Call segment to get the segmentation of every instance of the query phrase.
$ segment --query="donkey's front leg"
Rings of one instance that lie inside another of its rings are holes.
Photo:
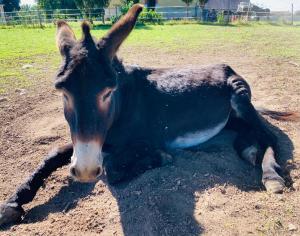
[[[104,166],[105,164],[106,175],[107,179],[110,184],[115,184],[122,181],[131,179],[143,173],[147,170],[163,166],[168,164],[172,162],[172,156],[166,152],[161,149],[155,148],[143,142],[142,142],[126,146],[126,149],[121,149],[105,157]]]
[[[16,191],[4,204],[0,205],[0,226],[6,224],[13,223],[19,221],[24,213],[22,206],[23,205],[32,201],[36,194],[39,188],[44,184],[44,180],[53,172],[57,169],[61,167],[70,163],[71,158],[73,151],[73,146],[70,144],[57,149],[52,152],[47,156],[39,167],[35,171]]]

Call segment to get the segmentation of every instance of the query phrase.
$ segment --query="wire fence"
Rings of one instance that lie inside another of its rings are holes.
[[[47,10],[48,11],[40,10],[17,11],[15,12],[5,12],[0,20],[0,24],[5,25],[33,25],[33,26],[37,25],[41,26],[44,24],[51,23],[57,20],[62,19],[69,21],[80,21],[84,19],[104,20],[105,13],[105,9],[90,9],[86,12],[82,12],[77,9],[58,9],[53,11]]]
[[[266,21],[275,23],[279,22],[289,24],[293,22],[300,22],[300,15],[293,15],[289,12],[274,12],[262,11],[260,12],[247,10],[245,11],[236,11],[225,9],[203,9],[198,6],[182,7],[184,6],[174,6],[170,7],[157,7],[154,14],[142,14],[140,18],[143,21],[159,22],[167,20],[197,20],[205,22],[213,22],[226,23],[239,20],[248,21]],[[51,23],[61,19],[72,22],[80,21],[87,19],[94,21],[101,21],[105,24],[105,21],[112,21],[121,15],[121,11],[119,7],[115,7],[113,8],[106,8],[88,9],[83,12],[77,9],[71,9],[43,10],[34,10],[10,12],[2,12],[0,15],[0,25],[20,25],[39,26],[41,27],[45,24]]]

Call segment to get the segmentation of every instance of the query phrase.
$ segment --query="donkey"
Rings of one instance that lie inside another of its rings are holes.
[[[85,22],[82,24],[83,38],[78,41],[69,25],[63,21],[57,22],[57,45],[64,60],[55,80],[55,87],[63,93],[64,115],[69,125],[72,143],[58,149],[50,154],[37,169],[0,208],[0,225],[19,221],[24,214],[23,205],[32,201],[38,190],[43,184],[45,179],[55,170],[70,163],[70,173],[73,178],[81,182],[95,182],[105,169],[108,184],[114,184],[138,175],[149,169],[166,165],[172,161],[172,156],[168,154],[168,150],[192,147],[208,140],[225,128],[234,129],[238,134],[233,146],[240,157],[254,165],[258,164],[262,165],[262,182],[267,191],[275,193],[281,192],[285,186],[284,179],[276,172],[279,167],[275,159],[277,139],[252,104],[250,88],[246,81],[227,65],[216,65],[199,68],[173,69],[158,69],[124,66],[116,56],[119,47],[134,27],[142,6],[137,4],[133,6],[125,16],[113,26],[109,32],[99,41],[91,36],[89,24]],[[264,110],[265,114],[275,116],[280,119],[292,118],[293,113],[278,113]]]

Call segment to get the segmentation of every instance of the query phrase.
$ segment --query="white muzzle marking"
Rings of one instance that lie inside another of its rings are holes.
[[[85,142],[79,141],[77,141],[74,146],[74,150],[73,155],[71,159],[71,167],[69,168],[75,168],[76,172],[77,173],[75,177],[80,181],[86,182],[95,180],[98,174],[99,176],[102,172],[103,159],[102,154],[102,149],[98,142],[94,141]],[[97,171],[100,167],[101,172],[97,173]]]

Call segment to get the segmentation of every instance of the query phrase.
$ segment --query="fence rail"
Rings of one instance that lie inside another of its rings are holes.
[[[160,17],[156,19],[152,17],[151,20],[170,20],[193,19],[211,22],[215,22],[221,19],[226,22],[233,21],[239,19],[250,21],[257,21],[259,20],[275,22],[281,21],[287,23],[294,21],[300,21],[300,16],[292,16],[292,14],[288,12],[269,12],[239,11],[234,11],[226,9],[203,9],[198,6],[185,7],[181,6],[173,6],[171,7],[157,7],[156,11]],[[121,13],[119,6],[114,8],[98,9],[88,9],[84,12],[77,9],[60,9],[51,11],[39,10],[20,11],[12,12],[7,12],[0,14],[0,25],[38,25],[42,26],[44,24],[51,23],[59,19],[63,19],[67,21],[80,21],[87,18],[96,21],[101,21],[110,20],[114,17],[119,17]],[[143,16],[147,18],[147,15]]]

